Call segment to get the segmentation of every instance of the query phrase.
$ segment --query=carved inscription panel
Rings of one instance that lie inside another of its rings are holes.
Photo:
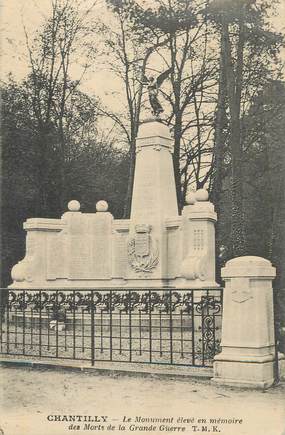
[[[125,278],[128,263],[127,252],[127,239],[128,233],[117,233],[115,236],[114,246],[113,259],[113,277],[118,278]]]
[[[70,279],[84,279],[90,278],[91,274],[91,265],[92,267],[91,258],[91,243],[90,238],[85,237],[81,236],[70,236],[70,246],[71,254],[70,252],[69,275]]]
[[[94,219],[94,222],[92,224],[92,274],[94,278],[103,278],[107,279],[111,277],[111,227],[109,219],[100,219]]]
[[[199,251],[204,249],[204,231],[200,229],[194,229],[193,246],[194,251]]]

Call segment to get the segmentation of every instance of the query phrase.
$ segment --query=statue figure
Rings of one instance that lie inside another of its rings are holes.
[[[149,101],[151,106],[152,112],[152,113],[155,117],[159,117],[160,115],[164,110],[161,105],[158,99],[158,92],[160,87],[163,82],[169,75],[172,69],[173,68],[169,68],[169,69],[160,74],[156,79],[153,77],[149,77],[149,80],[148,78],[144,76],[144,79],[143,84],[147,85],[148,87]]]

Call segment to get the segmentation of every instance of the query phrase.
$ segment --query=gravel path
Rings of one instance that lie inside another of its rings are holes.
[[[240,390],[213,385],[206,380],[181,379],[172,377],[160,379],[158,375],[148,376],[111,375],[60,370],[35,370],[24,368],[0,367],[1,383],[1,425],[4,435],[63,435],[75,433],[87,435],[93,433],[136,434],[156,433],[165,435],[175,433],[193,434],[205,432],[209,434],[218,433],[225,435],[262,435],[285,435],[285,384],[266,391]],[[98,415],[97,422],[81,422],[64,421],[67,419],[93,419]],[[136,417],[155,418],[156,422],[135,422]],[[211,423],[210,418],[216,419],[221,418],[229,421],[221,423]],[[178,417],[188,418],[188,422],[177,421]],[[123,423],[124,416],[132,420]],[[243,420],[232,424],[232,419]],[[166,422],[158,422],[162,418],[167,418]],[[204,417],[206,422],[197,422]],[[102,416],[108,420],[103,423]],[[59,418],[63,421],[53,421]]]

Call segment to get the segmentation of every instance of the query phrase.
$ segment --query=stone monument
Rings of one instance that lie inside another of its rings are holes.
[[[230,260],[222,270],[222,276],[225,281],[223,307],[221,353],[215,356],[213,381],[217,383],[241,387],[262,388],[267,388],[273,385],[275,380],[275,369],[276,362],[274,328],[274,318],[272,282],[276,273],[269,260],[259,257],[245,256]],[[279,354],[279,365],[284,365],[284,355]]]
[[[81,213],[79,201],[69,201],[68,210],[60,219],[49,219],[37,218],[29,219],[23,224],[26,232],[26,257],[12,268],[12,288],[69,288],[146,287],[166,287],[213,288],[218,287],[215,281],[215,230],[216,214],[213,206],[208,200],[208,193],[203,188],[189,195],[188,202],[179,216],[178,211],[172,158],[173,142],[168,126],[155,117],[140,124],[136,145],[136,166],[130,219],[115,219],[109,211],[107,202],[99,201],[96,206],[96,213]]]

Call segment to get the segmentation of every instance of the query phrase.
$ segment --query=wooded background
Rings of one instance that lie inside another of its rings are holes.
[[[71,199],[79,200],[83,212],[93,212],[98,199],[106,199],[115,218],[129,217],[135,161],[135,141],[140,121],[147,112],[147,92],[143,78],[157,75],[171,67],[170,77],[162,85],[160,99],[165,110],[163,118],[170,127],[174,138],[174,152],[173,159],[178,203],[180,211],[191,189],[206,187],[218,213],[217,236],[217,271],[230,258],[242,255],[257,255],[269,259],[277,268],[276,289],[285,289],[285,86],[281,51],[285,38],[272,27],[272,17],[278,13],[278,0],[152,0],[148,2],[129,0],[106,0],[106,14],[98,14],[98,0],[93,3],[88,0],[51,0],[49,12],[45,14],[40,26],[31,33],[24,27],[26,58],[29,69],[26,77],[19,79],[11,73],[1,81],[2,99],[2,197],[1,204],[2,226],[2,288],[11,283],[10,270],[25,254],[25,235],[21,225],[29,217],[61,217]],[[108,104],[94,92],[87,92],[84,86],[85,77],[95,70],[108,74],[110,91],[118,103]],[[279,311],[285,327],[284,293],[279,292]]]

